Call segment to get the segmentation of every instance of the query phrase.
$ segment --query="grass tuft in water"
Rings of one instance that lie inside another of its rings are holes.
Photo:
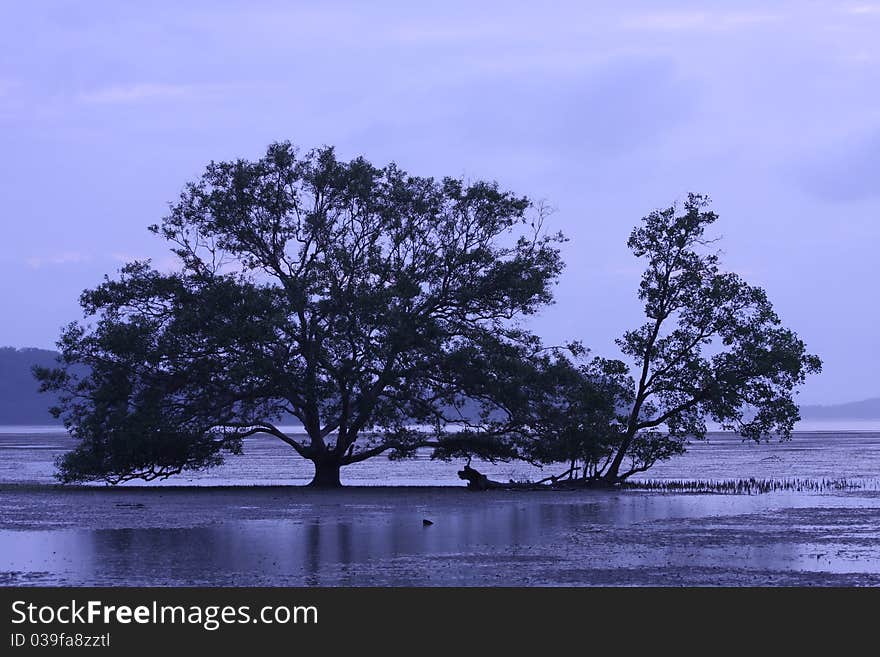
[[[783,491],[808,492],[842,491],[869,488],[880,489],[880,482],[841,478],[833,479],[799,479],[795,478],[777,479],[750,479],[712,480],[655,480],[629,481],[622,484],[622,488],[627,489],[666,492],[682,492],[736,494],[751,495]]]

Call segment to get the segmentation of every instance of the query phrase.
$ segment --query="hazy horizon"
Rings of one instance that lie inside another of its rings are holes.
[[[288,139],[306,149],[332,143],[344,159],[362,154],[378,165],[394,160],[413,174],[492,179],[557,209],[547,224],[569,235],[556,304],[529,322],[548,342],[580,338],[599,355],[618,356],[613,340],[641,320],[636,291],[642,266],[625,248],[629,231],[643,215],[696,191],[712,196],[727,267],[767,290],[780,315],[826,363],[823,374],[809,379],[798,400],[801,404],[834,404],[880,396],[874,373],[880,351],[875,252],[879,239],[880,104],[880,3],[661,3],[536,5],[444,3],[442,11],[398,2],[374,7],[340,2],[305,8],[279,2],[205,2],[134,5],[106,2],[9,6],[0,45],[0,130],[4,241],[0,249],[0,304],[9,318],[0,328],[0,345],[53,349],[61,326],[81,316],[77,296],[130,259],[150,257],[167,265],[168,248],[146,230],[210,160],[258,157],[270,142]]]

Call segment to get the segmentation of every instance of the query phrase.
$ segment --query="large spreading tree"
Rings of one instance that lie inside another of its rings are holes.
[[[362,158],[340,162],[330,147],[301,154],[288,143],[273,144],[260,160],[211,163],[201,178],[187,187],[162,223],[150,229],[171,243],[180,265],[176,271],[158,271],[147,262],[134,262],[81,297],[86,319],[70,325],[60,337],[61,367],[37,371],[44,389],[62,393],[57,413],[80,442],[60,463],[64,481],[152,479],[218,464],[225,454],[240,452],[243,438],[259,433],[274,436],[315,465],[314,485],[339,486],[341,467],[385,453],[405,456],[422,444],[466,451],[503,433],[497,422],[486,436],[467,422],[450,432],[445,422],[462,404],[475,354],[533,348],[536,342],[516,321],[551,301],[551,289],[561,269],[557,243],[562,237],[544,233],[539,208],[491,183],[409,176],[393,164],[379,169]],[[293,415],[305,435],[282,432],[279,422]]]

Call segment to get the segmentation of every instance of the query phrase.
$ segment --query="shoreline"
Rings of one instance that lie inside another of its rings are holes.
[[[270,492],[280,492],[301,491],[319,494],[331,494],[349,492],[423,492],[464,491],[470,493],[478,493],[486,491],[472,491],[464,485],[344,485],[338,488],[317,488],[304,484],[279,485],[275,484],[183,484],[153,485],[147,484],[125,485],[81,484],[54,484],[34,482],[0,482],[0,493],[7,492],[95,492],[122,493],[145,492],[150,493],[173,492],[245,492],[249,491]],[[498,492],[541,492],[537,489],[528,489],[518,490],[499,489]],[[554,492],[564,492],[557,488]]]
[[[114,484],[94,483],[74,484],[31,482],[0,482],[0,492],[110,492],[114,493],[139,491],[160,492],[238,492],[251,491],[274,492],[306,491],[311,494],[364,493],[383,493],[402,494],[418,492],[462,491],[478,495],[490,492],[509,493],[554,493],[602,492],[607,493],[630,492],[681,494],[760,495],[784,492],[823,494],[839,491],[880,491],[880,479],[871,479],[770,477],[765,479],[748,478],[732,479],[653,479],[649,478],[628,480],[618,485],[596,486],[572,484],[564,480],[557,485],[520,482],[483,488],[474,488],[464,484],[380,484],[370,485],[346,484],[335,488],[314,487],[309,484],[257,484],[156,484],[151,482]]]

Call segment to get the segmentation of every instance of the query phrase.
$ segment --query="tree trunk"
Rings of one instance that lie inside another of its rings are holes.
[[[321,459],[314,461],[315,469],[314,477],[309,486],[320,488],[337,488],[341,487],[340,474],[340,469],[341,465],[338,459]]]
[[[619,483],[619,471],[623,460],[630,445],[632,438],[631,436],[627,436],[621,444],[613,460],[608,469],[602,478],[607,484],[615,484]]]
[[[618,483],[618,479],[619,469],[622,462],[622,453],[619,453],[620,458],[615,457],[615,458],[602,478],[606,482],[610,484]]]

